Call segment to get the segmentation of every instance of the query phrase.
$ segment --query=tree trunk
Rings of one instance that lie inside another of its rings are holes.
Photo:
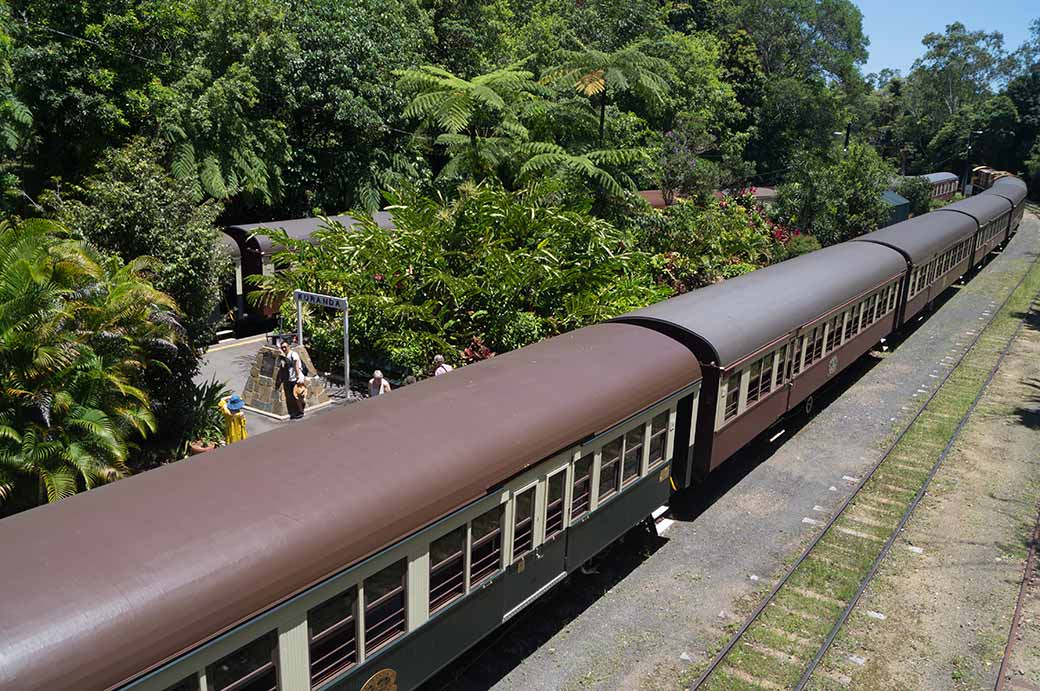
[[[604,142],[605,119],[606,97],[606,88],[605,85],[601,97],[601,102],[599,124],[599,148],[603,150]]]
[[[475,180],[479,182],[482,178],[480,161],[477,136],[475,128],[471,128],[469,133],[471,148],[472,170]]]

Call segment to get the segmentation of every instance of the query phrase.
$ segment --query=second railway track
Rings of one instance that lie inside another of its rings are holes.
[[[691,689],[796,689],[841,687],[840,680],[823,671],[813,676],[837,635],[912,514],[1025,322],[1024,315],[1040,291],[1040,265],[1033,265],[1016,285],[987,325],[975,337],[928,398],[853,491],[693,683]]]

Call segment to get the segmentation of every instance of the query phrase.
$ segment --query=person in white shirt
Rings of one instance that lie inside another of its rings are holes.
[[[385,379],[381,370],[376,370],[373,372],[373,376],[369,381],[369,392],[371,398],[391,391],[391,386],[388,380]]]
[[[303,417],[304,411],[303,401],[297,397],[296,386],[300,384],[305,385],[305,377],[302,370],[302,362],[298,353],[292,350],[287,342],[281,340],[279,347],[282,354],[282,368],[281,377],[290,419],[299,419]],[[304,387],[304,396],[306,390]]]
[[[434,358],[434,363],[435,367],[434,372],[434,376],[440,376],[453,370],[452,366],[446,363],[443,355],[438,354]]]

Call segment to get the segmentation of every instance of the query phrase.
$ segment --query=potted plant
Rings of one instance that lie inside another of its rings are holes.
[[[225,385],[214,378],[208,382],[201,384],[196,384],[190,411],[190,423],[187,427],[182,454],[195,455],[207,452],[216,447],[224,435],[224,419],[219,407],[220,400],[231,394]]]

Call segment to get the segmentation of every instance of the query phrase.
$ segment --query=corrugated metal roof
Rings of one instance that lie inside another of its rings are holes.
[[[122,682],[150,664],[166,659],[294,594],[475,499],[532,464],[622,420],[701,378],[698,364],[688,349],[664,336],[629,324],[603,324],[575,331],[343,409],[292,424],[215,451],[0,520],[0,548],[4,557],[4,593],[0,606],[0,688],[63,690],[102,689]]]
[[[957,175],[947,172],[938,172],[921,175],[920,177],[934,184],[945,182],[958,181],[959,179]]]
[[[756,352],[776,339],[906,270],[905,259],[895,250],[872,243],[842,243],[703,288],[619,317],[615,321],[638,324],[666,333],[686,344],[705,361],[726,367]]]
[[[959,241],[971,238],[977,229],[976,223],[969,217],[963,214],[939,214],[929,213],[856,238],[854,242],[869,242],[878,243],[896,249],[915,264],[925,263],[937,253]]]

